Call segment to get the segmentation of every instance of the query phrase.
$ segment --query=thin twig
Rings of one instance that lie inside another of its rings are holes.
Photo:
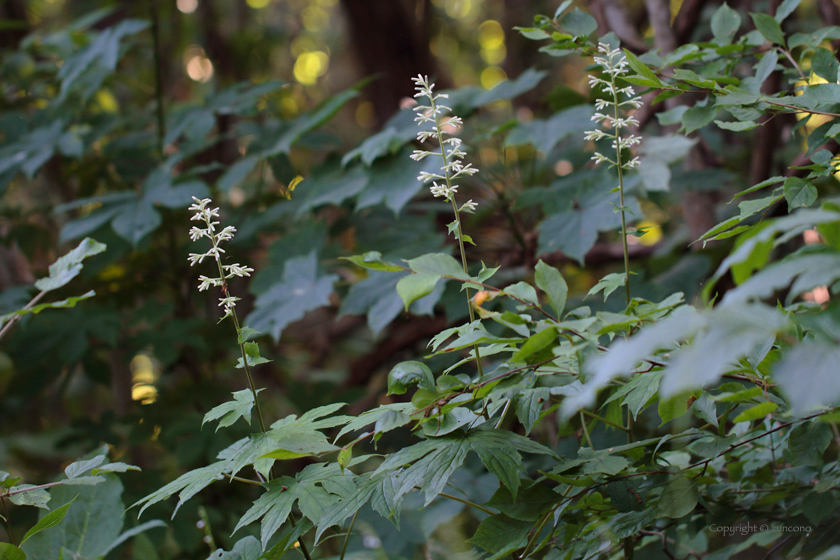
[[[0,497],[0,501],[2,501],[2,503],[5,515],[5,519],[8,527],[9,535],[13,545],[17,546],[16,540],[10,520],[10,518],[7,507],[5,496]]]
[[[19,321],[23,314],[17,314],[10,319],[3,327],[0,331],[0,339],[7,334],[7,333],[17,321]],[[47,292],[47,290],[42,290],[28,303],[23,307],[21,311],[28,311],[38,303],[43,297]]]

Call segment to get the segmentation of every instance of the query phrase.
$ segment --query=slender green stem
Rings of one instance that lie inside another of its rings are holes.
[[[451,193],[452,185],[452,180],[445,148],[444,139],[444,133],[441,126],[434,97],[432,94],[429,98],[431,110],[434,116],[438,142],[440,147],[440,153],[443,163],[443,169],[446,183]],[[454,212],[457,229],[457,238],[459,245],[462,266],[465,274],[469,275],[460,216],[459,210],[455,201],[454,195],[450,194],[449,197]],[[479,349],[477,344],[473,346],[475,354],[475,358],[479,379],[483,377],[483,371]],[[467,300],[469,316],[471,323],[475,321],[475,316],[472,305],[470,288],[466,288],[465,291]]]
[[[510,406],[511,402],[512,399],[508,399],[506,403],[498,421],[495,427],[495,429],[500,429],[508,411]]]
[[[595,450],[594,444],[593,444],[586,424],[586,420],[584,417],[584,412],[581,408],[580,414],[580,418],[582,423],[582,428],[586,439],[591,449]]]
[[[14,315],[0,330],[0,338],[6,335],[16,322],[20,320],[23,315]],[[47,290],[42,290],[28,303],[24,307],[21,311],[28,311],[38,303],[43,297],[47,292]]]
[[[15,537],[10,520],[10,517],[8,511],[6,501],[4,496],[0,500],[2,503],[4,511],[4,516],[8,527],[9,535],[13,545],[17,546]]]
[[[615,162],[618,174],[621,223],[621,231],[625,273],[625,289],[626,305],[629,307],[631,299],[630,292],[630,274],[625,205],[625,194],[623,182],[623,168],[619,128],[615,128],[616,159]],[[621,116],[617,89],[615,75],[611,73],[612,92],[614,101],[613,105],[614,111],[614,127]]]
[[[440,492],[438,496],[462,503],[490,515],[495,515],[499,513],[489,509],[470,501],[444,492]],[[422,488],[418,486],[413,487],[417,490],[422,490]]]
[[[626,427],[611,421],[599,415],[584,409],[581,409],[581,412],[586,415],[605,423],[626,432],[630,431]]]
[[[261,432],[265,433],[267,431],[262,414],[257,392],[244,347],[244,342],[240,342],[240,337],[241,329],[235,309],[232,309],[231,315],[234,323],[238,343],[243,361],[243,365],[249,385],[253,395],[256,412]],[[219,273],[223,292],[226,298],[230,297],[230,293],[221,260],[219,251],[217,250],[214,254]],[[216,237],[212,234],[212,230],[210,222],[211,218],[205,220],[210,231],[210,238],[214,249],[218,249]]]
[[[340,555],[339,560],[344,560],[345,556],[348,546],[351,535],[358,515],[360,510],[357,510],[352,519],[347,531]]]
[[[264,483],[257,481],[235,476],[225,473],[223,473],[224,476],[231,480],[245,483],[253,485],[258,485],[260,486]]]
[[[302,535],[298,540],[300,550],[306,560],[312,560],[309,550],[304,541]],[[294,528],[296,526],[296,522],[292,513],[290,513],[288,518]]]
[[[534,530],[533,534],[519,558],[522,559],[526,558],[529,553],[536,542],[539,535],[542,531],[549,518],[553,515],[554,509],[552,509],[544,515],[540,522]]]

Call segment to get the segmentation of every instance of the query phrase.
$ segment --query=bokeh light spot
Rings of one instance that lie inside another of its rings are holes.
[[[316,84],[317,78],[325,74],[329,65],[329,58],[327,54],[321,51],[312,51],[303,53],[298,56],[294,65],[293,72],[296,80],[300,83],[306,85]]]
[[[505,35],[500,23],[492,19],[484,22],[480,25],[478,30],[479,36],[479,42],[482,48],[487,49],[495,49],[505,44]]]
[[[301,11],[301,20],[304,27],[308,32],[316,33],[326,29],[329,25],[329,14],[323,9],[317,6],[310,6]]]
[[[255,9],[259,9],[263,8],[269,4],[271,0],[246,0],[247,4],[251,7]]]
[[[198,6],[198,0],[177,0],[176,6],[179,11],[186,14],[194,12]]]
[[[500,83],[507,80],[508,78],[504,70],[496,66],[491,66],[482,71],[480,79],[481,84],[485,89],[490,90]]]
[[[462,19],[468,16],[472,8],[472,4],[471,0],[446,0],[444,6],[445,11],[451,18]]]

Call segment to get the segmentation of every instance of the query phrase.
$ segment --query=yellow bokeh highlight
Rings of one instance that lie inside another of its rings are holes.
[[[444,4],[444,8],[447,15],[456,19],[462,19],[467,17],[472,9],[472,0],[446,0]]]
[[[316,33],[326,29],[329,25],[329,15],[323,8],[316,6],[310,6],[301,11],[301,20],[304,27],[308,32]]]
[[[497,66],[491,66],[482,71],[480,78],[481,86],[488,90],[492,89],[500,83],[507,80],[508,78],[505,72]]]
[[[133,357],[130,363],[130,369],[132,377],[132,400],[138,401],[142,404],[150,404],[155,402],[158,393],[154,384],[157,377],[154,364],[149,356],[141,353]]]
[[[488,20],[479,25],[478,34],[479,42],[482,48],[487,49],[495,49],[505,44],[505,35],[500,23],[494,20]]]
[[[298,56],[294,65],[293,72],[296,80],[303,85],[311,85],[315,84],[318,78],[327,72],[329,65],[329,56],[325,53],[321,51],[312,51],[303,53]]]
[[[263,8],[269,4],[271,0],[246,0],[247,4],[251,7],[255,9],[259,9]]]
[[[99,90],[96,94],[96,101],[99,107],[103,112],[110,113],[117,113],[119,110],[119,103],[113,94],[107,90]]]
[[[498,47],[491,49],[482,48],[480,52],[481,56],[486,63],[493,65],[497,65],[501,63],[505,60],[507,54],[505,45],[503,44]]]
[[[638,243],[647,246],[653,245],[659,242],[663,236],[662,227],[657,223],[650,220],[643,220],[636,225],[637,229],[642,230],[646,230],[642,236],[638,238]]]

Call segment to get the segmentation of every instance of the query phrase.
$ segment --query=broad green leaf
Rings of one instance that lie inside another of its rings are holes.
[[[415,273],[402,278],[397,282],[396,289],[403,302],[405,311],[407,312],[412,303],[432,293],[441,277],[439,274],[427,273]]]
[[[815,186],[809,181],[796,177],[791,177],[785,180],[784,187],[784,195],[790,211],[797,208],[810,206],[817,200],[817,191]]]
[[[604,296],[604,302],[608,298],[610,294],[620,287],[625,286],[626,280],[626,275],[623,273],[610,273],[601,278],[597,284],[590,289],[586,296],[595,295],[603,291]]]
[[[635,420],[639,413],[658,390],[659,385],[662,375],[662,370],[644,372],[637,375],[612,395],[604,404],[607,404],[617,399],[622,399],[621,403],[627,406],[629,411],[633,414]]]
[[[411,421],[410,417],[406,414],[399,411],[390,410],[384,412],[376,421],[374,431],[378,434],[392,430],[407,424]]]
[[[62,485],[51,488],[52,499],[59,503],[73,502],[59,523],[48,530],[34,534],[22,546],[28,560],[54,560],[61,557],[63,548],[72,551],[81,558],[95,558],[103,556],[109,549],[112,543],[119,538],[124,522],[123,515],[125,508],[121,498],[123,487],[119,480],[111,474],[95,477],[103,480],[100,484],[93,486],[66,486]]]
[[[628,460],[622,457],[608,454],[599,453],[589,448],[581,448],[578,452],[579,457],[585,461],[583,465],[583,472],[587,474],[592,474],[596,473],[610,475],[608,476],[616,475],[626,468],[629,464]]]
[[[120,212],[111,221],[112,229],[122,238],[135,246],[144,238],[158,228],[162,222],[162,218],[151,201],[143,199],[136,202],[125,205]]]
[[[395,394],[404,394],[412,384],[419,384],[419,388],[434,392],[435,383],[433,375],[429,367],[420,362],[414,361],[407,361],[400,363],[393,367],[388,376],[388,395]]]
[[[763,418],[774,411],[778,408],[778,404],[770,401],[767,401],[751,407],[742,412],[732,420],[733,423],[746,422]]]
[[[591,127],[591,118],[594,111],[591,105],[576,105],[562,110],[548,119],[534,119],[527,122],[520,122],[512,129],[505,139],[504,146],[517,146],[529,144],[544,154],[550,154],[559,143],[567,138],[581,134]]]
[[[279,340],[282,332],[288,324],[301,318],[309,311],[329,304],[334,284],[340,278],[336,275],[319,276],[316,254],[312,251],[309,255],[290,259],[285,262],[282,280],[274,284],[256,298],[254,310],[244,322],[256,330],[269,333],[275,340]]]
[[[644,500],[640,492],[638,479],[625,479],[623,480],[617,480],[606,485],[606,489],[612,503],[619,512],[640,511],[644,510]]]
[[[690,409],[696,417],[718,428],[718,423],[716,407],[716,403],[710,397],[709,393],[704,391],[698,399],[692,403]]]
[[[27,490],[27,491],[14,494],[9,498],[12,503],[16,505],[27,505],[49,510],[47,503],[51,499],[51,495],[46,489],[38,488],[30,484],[24,484],[10,487],[9,492],[17,492],[21,490]],[[26,489],[35,488],[31,490]]]
[[[778,21],[768,14],[758,13],[749,13],[757,29],[765,39],[771,43],[784,46],[785,45],[784,34]]]
[[[715,120],[715,124],[721,129],[733,131],[737,132],[741,132],[754,129],[758,126],[758,123],[751,121],[744,121],[728,122],[717,120]]]
[[[26,560],[26,554],[19,548],[9,543],[0,543],[0,560]]]
[[[559,270],[539,260],[535,268],[535,283],[546,295],[550,304],[554,310],[558,319],[562,317],[566,302],[568,291],[568,287]]]
[[[596,31],[598,26],[596,20],[590,15],[576,8],[575,10],[564,15],[559,22],[562,29],[576,37],[585,37]]]
[[[263,557],[263,549],[259,540],[251,536],[247,536],[236,543],[231,551],[224,551],[221,549],[216,550],[207,560],[256,560]]]
[[[249,425],[251,424],[251,412],[254,405],[254,399],[253,392],[249,389],[237,391],[232,393],[234,400],[222,404],[215,407],[206,413],[202,422],[202,426],[209,421],[219,420],[216,432],[220,428],[229,426],[236,422],[239,418],[244,418]],[[258,389],[258,393],[264,389]]]
[[[509,359],[513,362],[527,363],[533,356],[541,351],[554,346],[557,339],[557,329],[552,326],[539,332],[527,339],[517,353]]]
[[[506,287],[504,288],[503,293],[519,299],[531,305],[538,306],[539,302],[537,296],[536,291],[531,285],[526,282],[519,282]]]
[[[74,497],[71,501],[43,516],[34,526],[30,528],[24,536],[21,542],[21,545],[33,536],[42,531],[58,525],[64,518],[68,510],[76,498]]]
[[[252,337],[259,334],[263,334],[258,331],[247,326],[243,326],[239,331],[237,341],[239,344],[243,344],[249,340]]]
[[[462,280],[470,280],[469,274],[465,273],[461,264],[456,259],[449,255],[441,253],[428,254],[406,261],[410,269],[416,273],[451,277]]]
[[[680,417],[688,411],[689,407],[689,399],[692,395],[686,393],[682,393],[666,398],[660,398],[658,405],[658,411],[661,421],[660,426],[663,426],[672,420]]]
[[[794,427],[789,434],[788,443],[788,450],[792,456],[794,465],[818,466],[822,464],[822,457],[832,438],[831,429],[825,424],[817,422],[805,422]]]
[[[626,49],[624,49],[624,53],[631,68],[633,70],[639,75],[660,86],[663,85],[661,81],[647,65],[636,57],[635,55]]]
[[[698,501],[698,482],[677,474],[677,477],[673,480],[664,488],[657,506],[658,510],[661,515],[675,519],[681,518],[693,511]]]
[[[83,268],[82,261],[86,258],[100,253],[106,250],[106,245],[89,238],[85,238],[77,247],[60,258],[49,267],[49,276],[41,279],[35,282],[35,287],[40,290],[45,291],[49,291],[57,289],[65,285],[78,275]]]
[[[349,257],[342,257],[342,259],[347,260],[360,267],[375,270],[394,272],[405,270],[405,268],[397,265],[382,261],[382,254],[377,251],[372,251],[361,255],[357,255]]]
[[[731,44],[741,24],[741,18],[737,11],[730,8],[725,1],[716,11],[713,16],[711,22],[711,27],[715,40],[719,45],[727,45]]]
[[[802,0],[785,0],[776,8],[775,19],[781,24],[789,15],[793,13],[800,4]]]
[[[383,415],[390,411],[400,412],[406,414],[410,414],[413,408],[410,403],[395,403],[391,404],[381,405],[377,408],[365,412],[356,418],[350,419],[338,434],[335,439],[336,442],[343,436],[350,433],[361,430],[376,423]]]
[[[271,360],[261,357],[258,344],[257,342],[245,342],[243,346],[248,367],[254,367],[262,364],[271,362]],[[245,368],[244,358],[240,357],[236,366],[239,370]]]
[[[527,543],[528,532],[533,528],[533,522],[514,519],[503,514],[499,514],[485,518],[476,530],[475,535],[466,541],[492,554],[491,558],[500,558],[524,547]]]
[[[836,83],[838,79],[838,72],[840,65],[832,52],[827,49],[821,48],[816,48],[811,60],[811,70],[816,74],[831,83]],[[826,136],[834,136],[831,131]]]
[[[837,506],[837,500],[828,492],[822,493],[811,491],[804,496],[802,502],[802,509],[804,514],[815,526],[819,525],[821,521],[830,515]]]
[[[763,84],[775,70],[778,60],[778,53],[774,50],[770,50],[764,54],[756,65],[756,72],[755,79],[758,84]]]
[[[69,465],[65,468],[65,475],[70,479],[78,477],[88,471],[101,465],[106,459],[106,455],[99,455],[89,460],[76,462]]]
[[[773,379],[777,381],[790,400],[794,414],[803,414],[820,405],[829,406],[840,401],[840,379],[837,373],[837,365],[840,361],[840,349],[834,343],[828,344],[813,341],[805,341],[787,352],[782,359],[773,369]],[[803,375],[807,375],[807,382],[803,381]]]
[[[519,491],[515,498],[506,487],[502,486],[496,491],[486,505],[498,510],[503,514],[515,519],[534,522],[546,511],[561,498],[544,485],[528,480],[524,478],[521,482]]]
[[[532,428],[540,418],[546,401],[548,401],[550,396],[550,390],[547,386],[533,389],[527,389],[519,393],[514,401],[516,414],[525,431],[525,436],[529,435]]]
[[[681,119],[683,132],[689,134],[704,127],[713,121],[717,113],[718,108],[714,102],[710,102],[708,98],[690,107],[684,112]]]

